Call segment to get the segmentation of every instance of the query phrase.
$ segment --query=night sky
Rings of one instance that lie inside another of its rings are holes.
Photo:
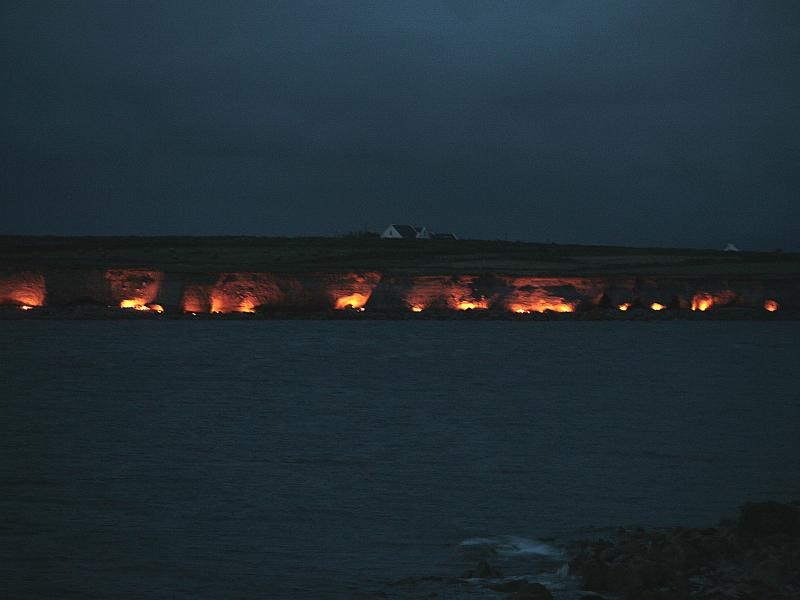
[[[184,234],[329,235],[408,222],[469,237],[572,243],[716,247],[731,241],[743,249],[800,249],[800,9],[798,1],[478,2],[471,1],[373,2],[115,1],[2,1],[0,12],[2,79],[2,170],[0,174],[0,234]]]

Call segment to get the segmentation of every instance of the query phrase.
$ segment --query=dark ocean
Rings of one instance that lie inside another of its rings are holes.
[[[307,321],[199,322],[151,321],[4,321],[0,331],[0,597],[14,599],[236,599],[403,598],[496,598],[474,582],[447,582],[486,557],[511,577],[525,575],[543,582],[564,599],[576,597],[577,585],[564,566],[563,543],[623,525],[713,525],[747,499],[800,499],[800,322],[477,322]]]

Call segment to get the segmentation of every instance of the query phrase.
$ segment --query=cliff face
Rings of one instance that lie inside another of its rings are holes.
[[[336,309],[364,310],[391,313],[485,310],[514,313],[578,312],[597,307],[627,309],[636,307],[690,309],[702,311],[726,307],[763,308],[800,309],[800,283],[796,279],[774,278],[624,277],[519,277],[505,274],[487,275],[397,275],[374,272],[302,273],[231,272],[199,274],[174,273],[135,269],[25,271],[0,273],[0,304],[59,307],[97,305],[145,310],[153,306],[162,306],[170,313],[230,313],[277,309],[312,312]]]
[[[0,304],[8,304],[33,307],[44,306],[46,295],[45,277],[40,273],[25,271],[20,272],[12,273],[0,274]]]
[[[353,273],[305,275],[241,272],[230,272],[198,281],[194,278],[183,278],[183,290],[178,307],[185,312],[209,312],[214,313],[253,312],[257,309],[281,308],[292,309],[323,310],[333,308],[362,308],[368,301],[380,278],[378,273]]]

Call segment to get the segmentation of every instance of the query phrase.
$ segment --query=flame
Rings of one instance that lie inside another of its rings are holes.
[[[146,300],[140,298],[136,299],[129,299],[123,300],[119,303],[120,308],[127,309],[131,309],[141,311],[145,311],[150,310],[146,305]]]
[[[131,308],[137,310],[150,310],[146,305],[154,301],[158,294],[163,276],[163,272],[139,269],[113,269],[105,272],[105,278],[108,284],[112,300],[120,303],[120,308]]]
[[[377,272],[365,272],[361,273],[341,273],[324,275],[321,282],[334,309],[339,310],[354,310],[363,312],[374,290],[380,281],[382,275]]]
[[[704,294],[696,294],[692,300],[691,308],[694,312],[698,310],[702,312],[707,310],[712,307],[714,303],[714,299],[712,296]]]
[[[139,311],[152,311],[160,314],[164,312],[164,309],[162,305],[153,303],[148,303],[144,300],[140,298],[128,299],[120,301],[120,308],[125,309],[131,309]]]
[[[655,311],[661,311],[666,309],[667,307],[661,303],[655,302],[651,304],[650,308]]]
[[[273,273],[245,272],[224,272],[219,274],[215,284],[191,284],[185,288],[182,301],[183,312],[195,313],[208,312],[216,314],[229,313],[254,313],[257,307],[266,306],[280,306],[286,302],[286,295],[281,286],[281,279]]]
[[[33,307],[29,305],[24,304],[19,306],[20,310],[27,311],[32,309]]]
[[[37,297],[33,295],[18,294],[16,299],[20,304],[20,306],[37,307],[43,305],[43,300],[41,300]]]
[[[631,306],[631,304],[629,303],[623,303],[619,305],[618,304],[618,309],[623,312],[628,310]]]
[[[464,311],[488,309],[493,300],[475,292],[473,285],[478,278],[474,276],[420,276],[413,278],[410,289],[406,293],[404,299],[410,310],[417,312],[430,309],[435,310],[447,309]]]
[[[236,304],[231,303],[235,296],[227,296],[223,293],[218,293],[218,290],[213,290],[211,296],[210,312],[213,314],[219,314],[235,312],[244,313],[255,313],[257,304],[255,300],[249,297],[245,297]],[[199,312],[196,310],[190,310],[189,312]]]
[[[246,299],[242,301],[239,307],[238,312],[245,313],[255,313],[255,303],[250,299]]]
[[[563,313],[574,312],[575,308],[574,304],[569,303],[562,299],[554,298],[547,298],[543,297],[533,302],[527,303],[516,303],[509,306],[510,310],[519,314],[528,314],[532,312],[537,312],[542,313],[546,311],[550,311]]]
[[[764,303],[764,309],[768,311],[769,312],[774,312],[778,310],[779,306],[778,302],[772,299],[767,299]]]
[[[550,310],[556,312],[560,312],[565,313],[570,312],[574,312],[574,305],[563,301],[553,304],[548,303],[544,308],[544,310]]]
[[[456,308],[461,311],[472,310],[483,310],[488,309],[488,302],[484,299],[475,300],[474,298],[469,300],[462,300],[457,303]]]
[[[705,311],[718,304],[718,306],[728,304],[734,301],[736,297],[735,293],[729,290],[713,292],[712,293],[703,291],[696,294],[692,297],[691,309],[694,311]]]
[[[45,302],[46,292],[45,280],[44,276],[38,273],[28,272],[21,272],[21,273],[6,275],[0,275],[0,304],[8,303],[20,306],[36,307],[43,306]]]
[[[353,309],[363,312],[365,303],[369,300],[369,296],[359,293],[354,293],[350,295],[341,297],[336,299],[335,306],[336,310]]]
[[[577,288],[589,290],[589,287],[583,286],[582,280],[574,279],[534,278],[516,278],[508,280],[513,289],[504,300],[506,309],[519,314],[526,314],[534,312],[542,313],[549,311],[563,313],[574,312],[577,305],[577,300],[567,300],[563,294],[568,294],[571,299],[572,294],[578,295]]]

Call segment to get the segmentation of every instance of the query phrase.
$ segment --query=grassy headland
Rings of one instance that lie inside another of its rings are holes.
[[[0,236],[0,269],[144,267],[174,272],[210,272],[233,271],[288,272],[371,270],[391,272],[474,274],[498,272],[525,275],[593,276],[616,275],[797,277],[800,273],[800,254],[779,252],[727,252],[712,250],[569,245],[479,240],[383,240],[375,238],[184,237],[96,237]]]

